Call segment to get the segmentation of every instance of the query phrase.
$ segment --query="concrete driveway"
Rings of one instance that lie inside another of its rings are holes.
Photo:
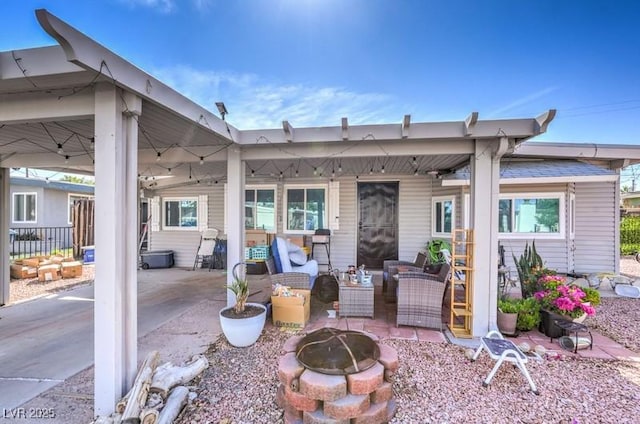
[[[0,408],[6,411],[15,408],[93,364],[93,284],[0,309]],[[226,304],[225,276],[219,271],[208,272],[204,270],[190,271],[178,269],[140,270],[138,274],[138,323],[139,339],[165,323],[178,317],[186,311],[200,304],[207,304],[200,320],[186,337],[180,338],[180,343],[185,353],[190,355],[204,351],[206,347],[220,332],[218,321],[214,313]],[[170,336],[154,342],[143,348],[139,348],[139,360],[151,348],[162,351],[162,347],[176,342]],[[190,341],[199,345],[190,348]],[[179,331],[173,336],[181,337]]]

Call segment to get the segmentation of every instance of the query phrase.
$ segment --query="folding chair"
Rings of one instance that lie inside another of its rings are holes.
[[[540,394],[525,365],[528,360],[526,355],[510,340],[506,340],[500,332],[494,330],[489,332],[486,336],[481,338],[481,343],[471,359],[475,361],[484,349],[488,352],[492,360],[497,362],[483,383],[483,387],[487,387],[490,383],[495,374],[504,361],[511,362],[520,370],[527,380],[533,393],[537,395]]]
[[[202,267],[206,263],[211,271],[212,267],[213,269],[214,257],[213,259],[214,249],[216,244],[216,240],[218,233],[218,229],[207,229],[202,232],[199,245],[194,262],[193,269],[194,270],[198,267]]]

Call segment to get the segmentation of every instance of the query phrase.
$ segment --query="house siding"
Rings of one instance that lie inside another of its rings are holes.
[[[599,183],[575,183],[576,201],[576,228],[575,247],[573,252],[575,267],[575,272],[580,273],[601,272],[606,271],[611,272],[617,269],[616,264],[616,252],[619,248],[616,244],[616,234],[619,230],[616,226],[616,215],[619,211],[615,201],[616,182],[601,182]]]
[[[160,197],[160,216],[151,220],[159,220],[159,231],[151,231],[149,235],[149,250],[172,250],[174,254],[175,267],[192,267],[199,245],[200,233],[197,229],[184,231],[180,230],[162,230],[162,198],[171,197],[196,197],[203,194],[208,196],[207,201],[208,206],[207,221],[208,227],[219,229],[222,236],[224,220],[224,189],[222,183],[211,186],[199,186],[195,185],[169,189],[156,192],[156,196]]]

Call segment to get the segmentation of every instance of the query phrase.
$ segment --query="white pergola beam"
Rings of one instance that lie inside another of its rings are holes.
[[[473,139],[487,138],[492,139],[500,135],[505,135],[512,139],[524,139],[540,134],[540,128],[536,119],[527,119],[489,120],[478,120],[475,125],[473,133]],[[404,141],[423,140],[453,139],[460,140],[472,138],[466,135],[466,126],[464,121],[454,122],[412,123],[410,133]],[[398,124],[382,124],[378,125],[365,125],[349,126],[349,141],[361,141],[372,136],[378,141],[393,141],[398,142]],[[343,134],[341,125],[332,127],[295,128],[295,143],[324,142],[334,142],[343,141]],[[233,140],[243,145],[251,145],[263,143],[265,138],[272,144],[288,142],[284,131],[277,129],[260,129],[258,130],[244,130],[240,132],[240,137]]]
[[[341,118],[342,140],[346,141],[347,140],[349,139],[349,131],[348,118],[346,117],[342,117],[344,118]]]
[[[403,139],[407,138],[409,134],[409,130],[411,118],[411,115],[407,114],[408,115],[404,115],[403,119],[402,128],[402,135],[401,135]]]
[[[284,137],[287,142],[290,143],[293,141],[293,128],[290,123],[286,120],[285,119],[282,123],[284,133]]]
[[[548,125],[554,118],[556,114],[556,110],[555,109],[551,109],[535,118],[538,125],[538,130],[541,134],[542,133],[546,132]]]
[[[465,126],[465,136],[468,136],[472,134],[474,130],[474,128],[478,120],[478,116],[479,116],[478,112],[473,112],[464,120]]]
[[[301,145],[297,143],[279,147],[268,145],[257,146],[251,149],[244,149],[241,156],[245,160],[264,160],[287,159],[296,160],[300,157],[311,158],[339,157],[343,158],[368,156],[373,157],[381,155],[381,147],[390,156],[413,156],[426,154],[430,155],[449,154],[470,154],[474,153],[473,140],[463,140],[453,143],[449,140],[417,140],[412,143],[380,142],[373,144],[367,141],[346,150],[344,144],[315,143],[311,149],[309,145]]]
[[[0,121],[4,124],[16,124],[32,122],[42,122],[81,119],[91,118],[94,113],[94,97],[92,91],[88,91],[61,98],[55,95],[12,94],[0,96]]]
[[[196,123],[202,130],[214,132],[228,140],[230,136],[235,140],[239,137],[238,130],[215,115],[179,93],[157,79],[146,73],[77,30],[44,9],[37,9],[36,16],[42,28],[62,46],[68,60],[84,69],[88,69],[114,79],[117,85],[137,94],[141,97],[175,112],[192,122]]]

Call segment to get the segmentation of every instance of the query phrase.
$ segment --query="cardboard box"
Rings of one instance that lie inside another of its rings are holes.
[[[61,274],[62,278],[73,278],[77,277],[82,276],[83,270],[82,263],[78,261],[73,262],[65,262],[61,263]]]
[[[268,239],[267,234],[265,230],[246,230],[245,238],[245,242],[247,247],[262,246],[268,245]]]
[[[28,267],[21,264],[12,264],[10,267],[10,274],[11,278],[19,279],[36,278],[38,275],[37,268]]]
[[[60,265],[54,264],[42,266],[38,268],[38,279],[40,282],[51,281],[55,281],[61,279],[61,277],[59,273]]]
[[[291,297],[271,296],[273,323],[276,326],[297,329],[304,328],[310,317],[310,290],[303,290],[293,289],[292,292],[302,294],[304,297],[295,296]]]
[[[34,268],[39,266],[41,261],[40,257],[30,257],[32,258],[28,258],[22,259],[22,264],[29,267],[33,267]]]

